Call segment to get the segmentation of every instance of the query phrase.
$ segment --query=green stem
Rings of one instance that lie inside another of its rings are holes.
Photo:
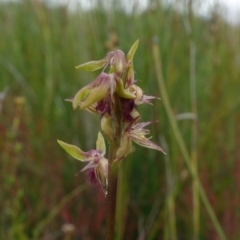
[[[193,30],[194,23],[193,18],[193,0],[188,0],[188,18],[187,18],[189,29],[187,33],[189,37],[189,63],[190,69],[189,73],[190,81],[190,90],[191,108],[191,112],[197,117],[197,104],[196,81],[196,48]],[[198,189],[198,182],[194,179],[192,185],[193,207],[193,240],[199,240],[200,224],[200,209]],[[196,117],[192,122],[192,128],[191,151],[191,159],[192,167],[196,174],[198,174],[198,160],[197,151],[198,129],[198,121]]]
[[[166,171],[166,181],[168,189],[167,194],[166,202],[167,208],[167,217],[168,221],[166,225],[165,234],[166,238],[165,239],[177,240],[177,232],[176,223],[175,204],[175,198],[174,187],[175,189],[173,175],[172,171],[171,160],[169,156],[170,155],[164,155]],[[168,146],[166,141],[164,137],[163,137],[161,142],[164,149],[168,152]]]
[[[116,210],[117,192],[118,178],[119,162],[114,162],[117,150],[119,149],[122,131],[121,109],[121,105],[119,97],[115,94],[115,99],[113,109],[114,125],[113,123],[114,131],[114,140],[110,142],[109,147],[108,162],[109,160],[108,173],[108,179],[107,200],[106,227],[106,236],[105,240],[114,240],[115,220]]]
[[[106,224],[106,240],[113,240],[114,238],[115,221],[116,203],[117,190],[118,176],[118,169],[114,169],[112,167],[108,174],[108,185],[107,204],[107,212],[106,219],[107,217]]]
[[[196,186],[199,193],[201,199],[218,234],[220,239],[223,240],[227,240],[227,239],[223,230],[209,201],[202,185],[195,170],[192,167],[191,159],[188,152],[185,144],[182,137],[175,119],[173,111],[170,104],[165,85],[162,71],[162,67],[160,55],[159,53],[160,51],[158,44],[154,43],[153,46],[153,54],[156,71],[157,78],[161,95],[167,114],[168,117],[176,139],[183,156],[184,160],[193,179],[197,184]]]
[[[116,234],[115,236],[116,240],[123,240],[124,231],[125,227],[126,217],[127,208],[128,196],[127,192],[128,193],[127,189],[128,187],[127,183],[128,181],[128,177],[129,161],[124,161],[121,163],[121,167],[119,168],[118,179],[118,188],[117,197],[116,216],[116,228],[115,230]]]

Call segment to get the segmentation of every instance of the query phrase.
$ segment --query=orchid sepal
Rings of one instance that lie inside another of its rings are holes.
[[[74,158],[81,161],[86,161],[87,157],[87,156],[86,152],[82,151],[81,149],[74,145],[68,144],[62,141],[58,140],[57,139],[58,144],[69,154]]]
[[[75,67],[76,69],[86,71],[93,71],[103,68],[106,64],[106,60],[104,59],[96,61],[91,61],[80,65]]]

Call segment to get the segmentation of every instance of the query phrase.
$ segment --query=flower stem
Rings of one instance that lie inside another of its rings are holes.
[[[114,238],[115,221],[116,203],[117,190],[118,176],[118,169],[116,168],[111,167],[109,172],[108,179],[108,187],[107,202],[106,229],[106,240],[113,240]]]
[[[120,142],[122,133],[122,130],[121,105],[119,97],[115,94],[115,103],[113,108],[114,124],[113,123],[114,131],[114,141],[109,143],[109,155],[108,159],[109,163],[108,170],[108,179],[107,200],[106,227],[106,236],[105,240],[114,240],[115,220],[116,206],[118,178],[119,162],[114,162],[116,155],[116,153],[120,146]]]

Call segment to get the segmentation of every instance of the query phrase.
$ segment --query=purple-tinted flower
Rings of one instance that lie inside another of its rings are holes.
[[[91,61],[80,65],[76,67],[77,69],[82,70],[89,71],[93,71],[103,68],[103,72],[108,66],[110,68],[110,72],[114,72],[116,74],[120,77],[122,76],[125,70],[127,64],[127,60],[123,51],[119,50],[117,50],[115,51],[110,52],[101,60],[95,61]]]
[[[91,150],[87,152],[82,151],[81,149],[74,145],[71,145],[64,142],[58,140],[58,142],[63,149],[76,159],[84,162],[88,162],[88,163],[80,172],[86,171],[91,181],[91,182],[95,183],[96,181],[97,180],[103,188],[106,194],[107,185],[108,167],[108,161],[104,156],[106,152],[106,148],[105,144],[104,139],[101,133],[99,131],[98,138],[96,144],[96,149]]]
[[[147,148],[154,149],[161,152],[165,153],[161,147],[149,140],[151,138],[146,138],[145,134],[146,135],[150,133],[148,129],[144,129],[144,127],[154,122],[148,122],[136,123],[133,121],[128,124],[121,138],[120,146],[117,152],[115,161],[121,160],[123,159],[129,154],[135,150],[132,146],[132,141],[133,141],[139,145]]]
[[[108,96],[109,93],[112,98],[115,91],[116,86],[116,82],[114,76],[114,74],[111,74],[101,73],[94,81],[81,89],[78,92],[74,97],[72,102],[74,108],[78,107],[79,106],[79,104],[81,109],[85,109],[98,102]]]
[[[144,129],[144,127],[154,122],[150,121],[149,122],[135,123],[137,124],[129,125],[127,128],[125,133],[124,134],[132,140],[139,145],[147,148],[154,149],[161,152],[165,153],[161,147],[154,143],[149,140],[151,138],[146,138],[145,134],[146,135],[150,133],[151,132],[147,129]]]

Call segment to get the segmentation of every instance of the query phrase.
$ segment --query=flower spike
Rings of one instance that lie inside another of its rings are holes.
[[[151,121],[145,122],[138,122],[141,117],[138,111],[138,105],[145,104],[152,104],[151,100],[158,99],[158,97],[145,95],[143,90],[136,84],[135,74],[133,60],[140,40],[136,40],[126,55],[123,51],[117,50],[109,52],[103,59],[96,61],[91,61],[80,65],[75,68],[86,71],[94,71],[102,68],[102,72],[91,82],[79,90],[73,98],[67,99],[67,101],[71,102],[74,109],[78,108],[86,110],[92,113],[98,114],[101,120],[101,130],[105,137],[99,131],[96,143],[96,148],[86,152],[76,146],[57,140],[61,147],[74,158],[83,162],[87,162],[86,166],[79,172],[87,172],[89,179],[92,183],[97,183],[101,185],[106,195],[109,181],[109,189],[108,202],[111,198],[114,203],[116,200],[116,176],[121,161],[134,151],[133,142],[141,146],[159,151],[165,154],[162,148],[151,141],[147,136],[150,130],[144,128],[152,123]],[[104,137],[108,139],[109,148],[108,159],[105,158],[106,148]]]

